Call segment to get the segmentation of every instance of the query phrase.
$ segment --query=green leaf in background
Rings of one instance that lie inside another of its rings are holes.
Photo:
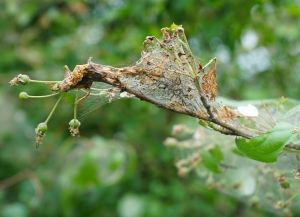
[[[294,116],[300,112],[300,105],[299,105],[295,107],[286,112],[281,118],[281,120],[282,120],[293,117]]]
[[[206,168],[215,173],[220,173],[220,171],[218,165],[219,160],[217,159],[216,158],[212,153],[206,150],[202,150],[201,149],[200,154],[202,158],[202,161]]]
[[[216,145],[211,149],[210,148],[209,152],[216,160],[220,161],[224,160],[223,154],[219,146],[217,145]]]
[[[253,137],[247,142],[245,138],[236,138],[236,144],[238,148],[246,157],[262,162],[269,162],[267,163],[275,162],[278,155],[282,153],[284,147],[287,143],[292,141],[296,139],[296,134],[292,132],[296,127],[295,125],[292,125],[285,122],[280,122],[275,125],[275,127],[270,130],[266,133],[260,136]]]
[[[239,156],[244,157],[245,157],[243,153],[236,147],[235,147],[231,149],[232,153],[233,153]]]
[[[288,99],[283,97],[281,97],[278,103],[278,107],[279,106],[285,103],[285,101],[289,100]]]
[[[78,171],[76,175],[74,176],[73,181],[77,184],[81,186],[87,186],[92,184],[96,185],[100,184],[100,180],[98,180],[97,175],[98,169],[96,164],[94,161],[94,159],[92,159],[88,156],[85,156],[86,158],[82,163],[80,166]]]

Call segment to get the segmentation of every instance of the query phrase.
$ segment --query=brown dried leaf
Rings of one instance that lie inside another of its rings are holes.
[[[206,96],[207,94],[210,101],[214,101],[217,95],[217,90],[218,86],[216,82],[216,58],[213,58],[207,65],[202,68],[202,67],[199,68],[200,72],[202,75],[200,78],[201,88],[203,92],[204,92]]]

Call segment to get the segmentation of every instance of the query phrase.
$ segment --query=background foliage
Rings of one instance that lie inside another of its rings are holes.
[[[124,66],[134,63],[139,57],[144,38],[149,35],[160,37],[160,29],[173,23],[182,24],[194,53],[204,63],[216,55],[218,59],[218,82],[220,95],[240,100],[279,97],[283,95],[287,97],[298,98],[300,91],[298,87],[300,80],[299,72],[300,32],[298,25],[300,16],[300,6],[297,0],[277,1],[256,0],[250,1],[166,0],[151,0],[145,1],[123,0],[98,1],[94,0],[78,1],[40,1],[2,0],[0,4],[0,20],[1,54],[0,65],[1,81],[0,98],[1,102],[0,155],[0,216],[180,216],[266,216],[265,211],[246,208],[241,202],[208,189],[196,176],[192,175],[186,178],[178,178],[172,153],[162,145],[162,141],[169,135],[173,124],[184,122],[195,126],[194,120],[188,117],[174,114],[137,100],[120,100],[105,106],[89,115],[83,122],[80,138],[71,138],[67,129],[68,123],[72,118],[72,107],[66,103],[61,105],[48,125],[50,129],[41,147],[35,151],[34,129],[38,123],[44,120],[56,99],[20,101],[17,96],[23,87],[10,88],[7,83],[11,78],[20,73],[27,74],[32,78],[42,80],[61,80],[64,72],[61,66],[68,65],[71,69],[77,64],[85,63],[89,56],[93,56],[96,63]],[[42,85],[26,86],[25,91],[32,95],[38,95],[45,91]]]

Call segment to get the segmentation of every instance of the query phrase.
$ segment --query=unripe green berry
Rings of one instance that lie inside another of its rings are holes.
[[[72,129],[76,129],[79,128],[79,127],[81,123],[76,119],[72,119],[69,123],[69,124]]]
[[[285,210],[284,208],[282,212],[283,216],[284,217],[292,217],[293,215],[293,214],[289,208],[285,208]]]
[[[27,85],[28,84],[30,80],[29,76],[21,74],[19,75],[18,76],[18,82],[23,85]]]
[[[36,132],[37,133],[42,133],[42,134],[46,133],[47,129],[47,124],[43,122],[39,124],[38,125],[36,129],[35,128]]]
[[[258,197],[256,196],[252,196],[249,201],[250,202],[250,206],[253,208],[256,208],[260,206],[260,201]]]
[[[26,100],[28,98],[28,94],[26,92],[22,92],[19,94],[19,98],[22,100]]]
[[[290,185],[288,181],[287,180],[283,180],[280,184],[282,188],[286,189],[290,187]]]

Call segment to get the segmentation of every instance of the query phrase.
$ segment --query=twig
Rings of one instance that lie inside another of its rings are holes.
[[[241,126],[246,129],[250,131],[251,131],[261,134],[266,133],[263,131],[259,130],[247,127],[242,124]]]
[[[27,169],[24,170],[11,177],[0,181],[0,190],[2,190],[14,185],[22,181],[27,178],[28,178],[30,171]]]
[[[254,119],[246,116],[244,118],[248,120],[252,121],[256,124],[268,130],[271,128],[262,123],[257,121],[257,120]]]
[[[266,104],[262,101],[262,104],[263,106],[266,110],[270,117],[270,118],[274,125],[272,126],[276,125],[276,122],[273,118]]]
[[[207,109],[208,115],[202,112],[196,112],[185,108],[179,105],[173,105],[162,103],[129,86],[121,82],[119,78],[125,73],[138,74],[135,67],[116,68],[109,66],[103,66],[99,64],[92,63],[89,59],[88,64],[82,65],[77,65],[74,70],[75,74],[74,77],[72,73],[68,73],[65,78],[61,83],[62,90],[67,91],[71,89],[76,89],[83,86],[88,88],[88,85],[94,82],[104,82],[119,88],[129,93],[133,94],[138,98],[144,101],[146,101],[155,105],[158,107],[173,111],[177,113],[183,114],[198,118],[203,120],[212,122],[228,130],[221,133],[232,135],[241,136],[250,139],[253,135],[241,131],[241,129],[220,121],[216,118],[211,109],[211,105],[209,103],[205,98],[205,96],[201,95],[201,99],[205,108]]]

